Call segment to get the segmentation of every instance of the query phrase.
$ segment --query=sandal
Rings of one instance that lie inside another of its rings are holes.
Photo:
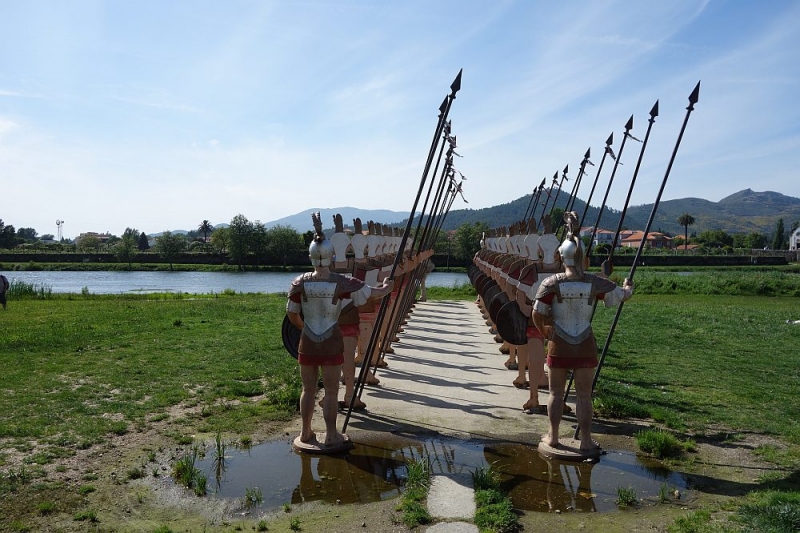
[[[518,370],[518,364],[514,362],[505,361],[504,366],[509,370]]]
[[[512,383],[516,388],[521,389],[528,389],[530,385],[528,381],[520,382],[519,382],[515,379]]]

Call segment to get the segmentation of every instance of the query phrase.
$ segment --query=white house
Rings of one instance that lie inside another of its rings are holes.
[[[793,233],[790,237],[790,250],[800,250],[800,227],[798,227]]]

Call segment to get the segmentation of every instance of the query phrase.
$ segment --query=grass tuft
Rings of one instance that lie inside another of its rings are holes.
[[[686,452],[686,446],[676,437],[672,434],[659,429],[648,429],[637,432],[634,436],[639,449],[659,459],[680,457]],[[694,447],[693,440],[690,446]]]

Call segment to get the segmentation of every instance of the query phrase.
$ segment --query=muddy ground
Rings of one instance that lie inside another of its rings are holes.
[[[375,503],[343,505],[317,503],[299,505],[251,514],[242,513],[240,505],[210,497],[197,497],[191,491],[174,485],[169,477],[175,461],[186,449],[169,436],[176,433],[168,421],[154,423],[145,431],[116,437],[105,444],[79,451],[72,457],[61,459],[45,467],[47,481],[63,481],[64,507],[48,513],[33,513],[15,522],[5,517],[0,526],[5,531],[206,531],[298,531],[333,533],[359,531],[407,531],[396,508],[398,499]],[[670,466],[673,470],[690,474],[691,489],[667,502],[642,504],[625,510],[602,513],[522,513],[520,520],[526,532],[543,528],[586,531],[663,531],[677,518],[701,507],[714,511],[716,519],[724,519],[736,500],[757,487],[763,475],[773,473],[781,474],[782,470],[760,460],[752,451],[761,444],[781,444],[756,434],[733,434],[720,430],[711,437],[697,439],[697,451],[681,462]],[[634,433],[647,425],[644,421],[597,421],[596,439],[606,447],[621,450],[635,450]],[[285,425],[260,427],[253,436],[253,443],[295,435],[299,432],[299,420]],[[95,474],[91,484],[96,490],[77,499],[73,495],[85,484],[86,474]],[[96,519],[76,520],[76,513],[90,509],[95,511]],[[130,479],[129,472],[138,468],[145,474],[141,479]],[[212,435],[196,435],[196,439],[212,441]]]

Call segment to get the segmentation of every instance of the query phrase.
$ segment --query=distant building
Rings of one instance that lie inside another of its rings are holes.
[[[790,237],[790,250],[800,250],[800,227],[798,227],[792,234]]]
[[[652,248],[669,249],[673,248],[672,239],[662,233],[656,232],[649,232],[647,236],[646,244]],[[621,246],[637,248],[639,247],[644,237],[644,231],[634,231],[622,240]]]
[[[80,244],[83,239],[91,237],[97,239],[102,244],[106,244],[112,236],[110,233],[85,232],[80,234],[75,240],[76,244]]]
[[[609,230],[598,228],[595,232],[592,247],[595,248],[600,245],[605,244],[610,247],[614,242],[615,232]],[[636,232],[629,230],[621,230],[619,236],[617,247],[620,247],[623,240]],[[582,237],[591,237],[594,229],[593,227],[583,227],[580,232]]]

